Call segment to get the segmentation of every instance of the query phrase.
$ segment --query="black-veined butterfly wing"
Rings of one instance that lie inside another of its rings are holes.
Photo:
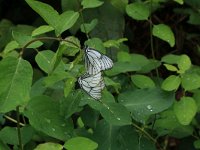
[[[99,74],[94,75],[90,75],[87,73],[82,76],[78,79],[78,81],[82,89],[92,97],[95,99],[100,99],[101,97],[101,92],[105,86],[103,79],[101,75],[101,72],[97,73]]]
[[[103,54],[102,54],[94,49],[87,47],[85,49],[85,64],[88,74],[92,74],[92,75],[96,74],[102,70],[106,70],[112,68],[113,64],[113,62],[110,58]]]

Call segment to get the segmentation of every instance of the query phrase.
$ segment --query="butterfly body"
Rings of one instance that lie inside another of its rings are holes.
[[[92,75],[97,73],[103,70],[106,70],[112,68],[113,64],[113,62],[110,58],[103,54],[102,54],[94,49],[87,47],[85,49],[85,64],[87,72]]]
[[[105,86],[103,79],[101,75],[101,72],[97,73],[99,74],[94,75],[90,75],[87,73],[86,73],[78,79],[78,81],[82,89],[92,97],[95,99],[100,99],[101,97],[101,92]]]
[[[113,62],[110,58],[103,54],[99,52],[94,49],[87,47],[85,49],[84,61],[85,60],[86,73],[79,77],[78,81],[82,89],[92,97],[97,100],[101,98],[101,92],[104,88],[105,87],[105,83],[104,83],[101,71],[106,70],[112,68],[113,64]]]

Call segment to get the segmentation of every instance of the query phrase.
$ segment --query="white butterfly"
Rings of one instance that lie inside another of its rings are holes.
[[[100,99],[101,97],[101,92],[105,86],[105,84],[103,80],[103,77],[101,76],[101,72],[98,73],[94,75],[91,75],[87,73],[86,73],[80,77],[79,77],[78,81],[82,89],[92,97],[95,99]]]
[[[88,73],[88,74],[93,75],[98,73],[103,70],[106,70],[112,68],[113,64],[113,62],[110,58],[103,54],[102,54],[94,49],[87,47],[85,49],[85,63],[86,69]]]

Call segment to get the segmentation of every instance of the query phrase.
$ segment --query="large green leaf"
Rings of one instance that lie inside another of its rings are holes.
[[[18,134],[18,132],[16,126],[15,128],[13,127],[4,127],[0,132],[0,138],[4,143],[14,145],[19,145]],[[30,126],[24,126],[26,127],[19,128],[21,129],[21,133],[22,143],[24,145],[29,142],[32,138],[34,134],[34,129]]]
[[[10,150],[10,149],[5,143],[0,140],[0,149],[5,150]]]
[[[147,20],[150,14],[149,8],[143,3],[137,2],[133,2],[135,3],[132,3],[126,6],[126,11],[128,15],[134,19],[139,20]]]
[[[98,146],[98,144],[90,139],[83,137],[75,137],[73,138],[68,140],[64,145],[64,147],[68,150],[95,150]]]
[[[0,76],[0,112],[7,112],[13,110],[19,105],[23,105],[27,103],[29,99],[29,93],[31,88],[32,78],[33,73],[32,68],[29,62],[26,61],[21,58],[17,59],[18,58],[7,57],[0,62],[0,71],[1,69]]]
[[[123,126],[121,127],[117,126],[113,126],[108,123],[104,120],[100,120],[102,121],[98,122],[97,126],[94,130],[93,138],[98,144],[98,150],[124,150],[128,149],[133,150],[155,150],[155,146],[154,145],[151,141],[146,139],[147,138],[140,137],[133,126]]]
[[[27,43],[33,40],[34,39],[30,36],[32,35],[27,35],[21,32],[13,31],[12,34],[15,41],[17,41],[17,43],[18,43],[20,48],[24,47]],[[40,47],[43,43],[39,41],[36,41],[27,46],[27,48],[36,48]]]
[[[45,96],[37,96],[39,97],[35,97],[30,100],[27,106],[25,113],[28,118],[30,123],[35,129],[44,133],[50,136],[64,141],[71,137],[72,129],[72,125],[70,121],[65,119],[63,115],[62,117],[59,112],[60,112],[59,108],[59,103],[55,101],[49,97]]]
[[[109,124],[109,123],[104,120],[100,120],[102,121],[98,122],[97,126],[94,130],[93,136],[94,142],[95,140],[98,144],[98,150],[119,150],[120,145],[117,140],[117,138],[116,138],[119,132],[119,126],[113,126]]]
[[[77,20],[79,16],[79,13],[77,12],[71,11],[67,11],[63,13],[60,16],[59,14],[54,8],[49,5],[38,1],[32,0],[26,0],[26,1],[32,9],[38,13],[45,21],[55,29],[57,37],[59,35],[66,30],[70,28],[74,25]]]
[[[162,136],[167,134],[172,136],[174,137],[181,138],[186,137],[190,135],[192,135],[193,129],[191,126],[181,125],[178,120],[173,110],[172,109],[168,109],[167,111],[161,112],[159,117],[156,121],[154,126],[159,136]]]
[[[164,110],[168,108],[172,105],[174,98],[174,94],[170,92],[165,92],[157,88],[153,88],[149,89],[143,89],[131,91],[128,91],[120,94],[118,98],[119,102],[125,106],[129,111],[131,111],[136,118],[137,119],[141,116],[155,114]]]
[[[107,104],[103,104],[104,108],[103,106],[100,112],[103,118],[111,124],[114,125],[119,125],[119,126],[131,124],[131,119],[130,114],[126,108],[122,105],[117,103],[105,103]]]
[[[167,42],[172,48],[175,44],[175,39],[174,34],[170,27],[164,24],[157,24],[159,25],[154,25],[153,28],[153,35]]]
[[[81,93],[79,92],[75,92],[77,93],[71,93],[67,96],[69,97],[63,98],[60,102],[60,110],[62,115],[66,117],[64,118],[69,118],[73,113],[78,112],[79,108],[79,104],[81,99]]]
[[[177,118],[182,125],[186,125],[190,124],[190,123],[194,117],[197,111],[197,107],[196,103],[194,99],[190,97],[182,97],[180,101],[175,103],[174,106],[174,111]]]
[[[118,39],[123,37],[124,27],[124,17],[122,13],[121,13],[107,1],[104,1],[104,4],[100,7],[93,9],[85,9],[85,11],[83,11],[83,15],[85,20],[85,22],[89,22],[95,18],[98,19],[98,23],[99,22],[96,26],[90,33],[90,35],[92,38],[97,37],[103,40],[104,41],[112,39]],[[111,21],[111,17],[112,19],[112,24]],[[82,25],[82,22],[81,23]]]

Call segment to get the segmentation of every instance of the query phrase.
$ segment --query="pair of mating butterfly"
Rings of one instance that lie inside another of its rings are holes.
[[[110,58],[105,55],[102,54],[94,49],[87,47],[85,49],[84,59],[85,61],[86,73],[79,77],[78,81],[82,89],[92,97],[95,99],[100,99],[101,97],[101,92],[105,86],[105,84],[103,80],[102,73],[101,71],[106,70],[112,68],[113,64],[113,62]]]

